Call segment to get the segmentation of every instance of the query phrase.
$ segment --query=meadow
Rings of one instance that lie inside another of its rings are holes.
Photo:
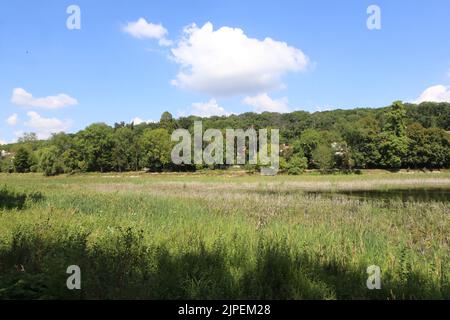
[[[437,173],[396,173],[376,172],[359,175],[327,175],[311,174],[269,177],[228,172],[213,174],[88,174],[46,178],[38,174],[0,174],[0,299],[334,299],[450,299],[450,201],[403,201],[396,199],[366,199],[328,195],[351,190],[450,189],[450,172]],[[68,290],[66,286],[68,265],[77,265],[81,267],[82,290]],[[367,268],[370,264],[381,267],[381,290],[367,290]]]

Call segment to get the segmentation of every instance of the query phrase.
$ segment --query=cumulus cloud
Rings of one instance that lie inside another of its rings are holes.
[[[442,85],[436,85],[428,88],[413,102],[415,103],[428,102],[450,102],[450,87],[449,87]]]
[[[15,126],[18,123],[19,119],[18,121],[18,116],[15,112],[14,114],[7,118],[6,120],[7,124],[11,126]]]
[[[0,145],[4,145],[8,143],[7,142],[0,139]]]
[[[216,100],[212,99],[207,102],[193,103],[191,109],[191,114],[197,116],[203,117],[220,116],[225,116],[230,115],[230,113],[226,111],[223,107],[219,106]]]
[[[56,118],[46,118],[33,111],[31,111],[26,114],[30,118],[25,122],[25,126],[33,130],[37,135],[39,139],[45,139],[49,138],[52,133],[57,133],[68,130],[71,126],[71,122],[67,120],[64,121]]]
[[[309,58],[300,50],[285,43],[268,38],[261,40],[250,38],[239,28],[222,27],[215,31],[213,25],[209,22],[200,28],[194,24],[185,28],[183,37],[171,51],[173,60],[181,65],[181,69],[174,80],[172,80],[172,84],[185,89],[209,94],[213,96],[230,96],[242,94],[252,94],[263,92],[282,87],[281,77],[286,73],[306,70],[310,66]]]
[[[247,105],[253,106],[255,112],[265,112],[263,111],[274,112],[285,113],[289,111],[288,104],[288,99],[285,97],[275,100],[269,97],[267,93],[263,93],[255,96],[247,97],[242,102]]]
[[[172,45],[172,41],[168,40],[166,37],[168,33],[167,29],[160,24],[155,24],[148,22],[144,18],[140,18],[134,22],[128,22],[127,25],[123,27],[123,31],[138,39],[144,39],[146,38],[159,40],[159,45],[164,46],[168,46]]]
[[[11,100],[12,103],[19,106],[30,107],[42,108],[47,109],[57,109],[69,106],[77,105],[78,101],[66,94],[62,93],[55,96],[49,96],[41,98],[37,98],[33,97],[33,95],[22,88],[15,88],[12,95]]]

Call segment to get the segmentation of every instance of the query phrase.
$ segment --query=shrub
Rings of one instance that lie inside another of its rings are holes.
[[[304,157],[296,155],[297,156],[292,157],[290,161],[289,161],[287,165],[288,173],[290,175],[298,175],[302,173],[306,170],[308,166],[308,162],[306,157]]]

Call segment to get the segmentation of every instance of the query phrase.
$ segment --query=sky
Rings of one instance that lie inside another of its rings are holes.
[[[208,116],[270,111],[287,112],[302,110],[313,112],[334,109],[386,106],[396,100],[411,102],[432,101],[450,101],[450,18],[450,2],[446,0],[371,0],[308,0],[254,0],[164,1],[116,0],[112,1],[2,0],[0,4],[0,144],[13,142],[25,132],[34,132],[44,139],[59,131],[76,132],[95,122],[140,122],[157,121],[165,110],[177,117],[191,115]]]

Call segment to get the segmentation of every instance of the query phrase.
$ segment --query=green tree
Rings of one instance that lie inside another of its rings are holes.
[[[73,147],[71,147],[62,153],[61,158],[61,160],[63,167],[65,173],[73,173],[79,171],[83,172],[87,171],[86,163],[80,158],[80,152]]]
[[[137,138],[134,133],[132,129],[128,127],[120,127],[114,131],[113,137],[114,145],[112,151],[112,158],[114,169],[120,172],[125,171],[138,169],[137,162],[138,164],[139,152]]]
[[[406,113],[405,106],[399,101],[394,102],[386,116],[386,122],[384,132],[378,137],[380,138],[378,142],[379,150],[381,156],[380,163],[381,166],[386,168],[397,169],[401,168],[406,161],[406,157],[409,143],[409,141],[406,135]]]
[[[333,168],[334,162],[334,155],[333,151],[331,147],[325,144],[320,144],[317,148],[313,150],[312,155],[312,160],[314,164],[315,165],[322,171],[324,172],[329,170]]]
[[[32,165],[31,156],[30,152],[25,148],[24,147],[20,147],[17,151],[15,155],[13,163],[14,163],[14,168],[16,172],[21,173],[29,172]]]
[[[64,172],[63,165],[59,155],[58,148],[55,146],[51,146],[46,148],[41,149],[39,157],[39,166],[43,172],[47,176],[52,176],[57,175]]]
[[[393,133],[396,137],[402,137],[406,136],[406,111],[405,107],[401,101],[395,101],[392,105],[389,112],[386,115],[386,123],[385,127],[386,131]]]
[[[74,145],[72,136],[67,134],[63,132],[55,134],[54,133],[49,141],[49,144],[56,147],[58,156],[59,156],[67,150],[73,147],[73,145]]]
[[[113,170],[114,166],[112,159],[112,149],[114,144],[113,137],[113,129],[109,126],[103,123],[98,123],[89,126],[84,130],[78,133],[76,142],[78,151],[80,151],[82,160],[85,164],[88,171],[96,171],[105,172]]]
[[[381,129],[378,121],[374,116],[370,115],[361,118],[356,121],[345,123],[341,128],[342,135],[347,145],[347,149],[350,150],[351,160],[356,168],[372,168],[379,167],[379,164],[381,156],[378,149],[378,142]]]
[[[24,133],[21,138],[20,136],[18,139],[18,143],[25,147],[29,148],[30,150],[35,151],[37,150],[39,146],[38,139],[36,133],[31,132],[29,133]]]
[[[294,142],[294,154],[303,154],[308,160],[308,162],[311,166],[313,161],[312,156],[313,151],[317,148],[319,144],[323,143],[323,135],[318,131],[314,129],[308,129],[303,132],[298,140]]]
[[[169,166],[171,162],[171,156],[172,146],[171,137],[169,133],[166,129],[145,129],[140,139],[140,143],[143,154],[142,160],[143,162],[143,166],[147,167],[151,171],[161,171]]]
[[[417,122],[407,127],[407,135],[409,139],[409,144],[406,163],[409,168],[422,168],[437,169],[446,167],[448,164],[450,153],[450,135],[443,130],[436,128],[431,128],[427,129]]]
[[[0,172],[3,172],[10,173],[14,172],[14,168],[13,157],[10,155],[2,157],[0,155]]]
[[[388,132],[383,132],[380,136],[378,143],[378,147],[380,154],[380,160],[379,165],[384,168],[389,169],[400,169],[405,162],[406,162],[406,158],[409,142],[406,136],[404,137],[399,137]]]
[[[167,131],[171,133],[175,128],[175,122],[171,113],[166,111],[161,115],[160,122],[160,127],[167,130]]]

